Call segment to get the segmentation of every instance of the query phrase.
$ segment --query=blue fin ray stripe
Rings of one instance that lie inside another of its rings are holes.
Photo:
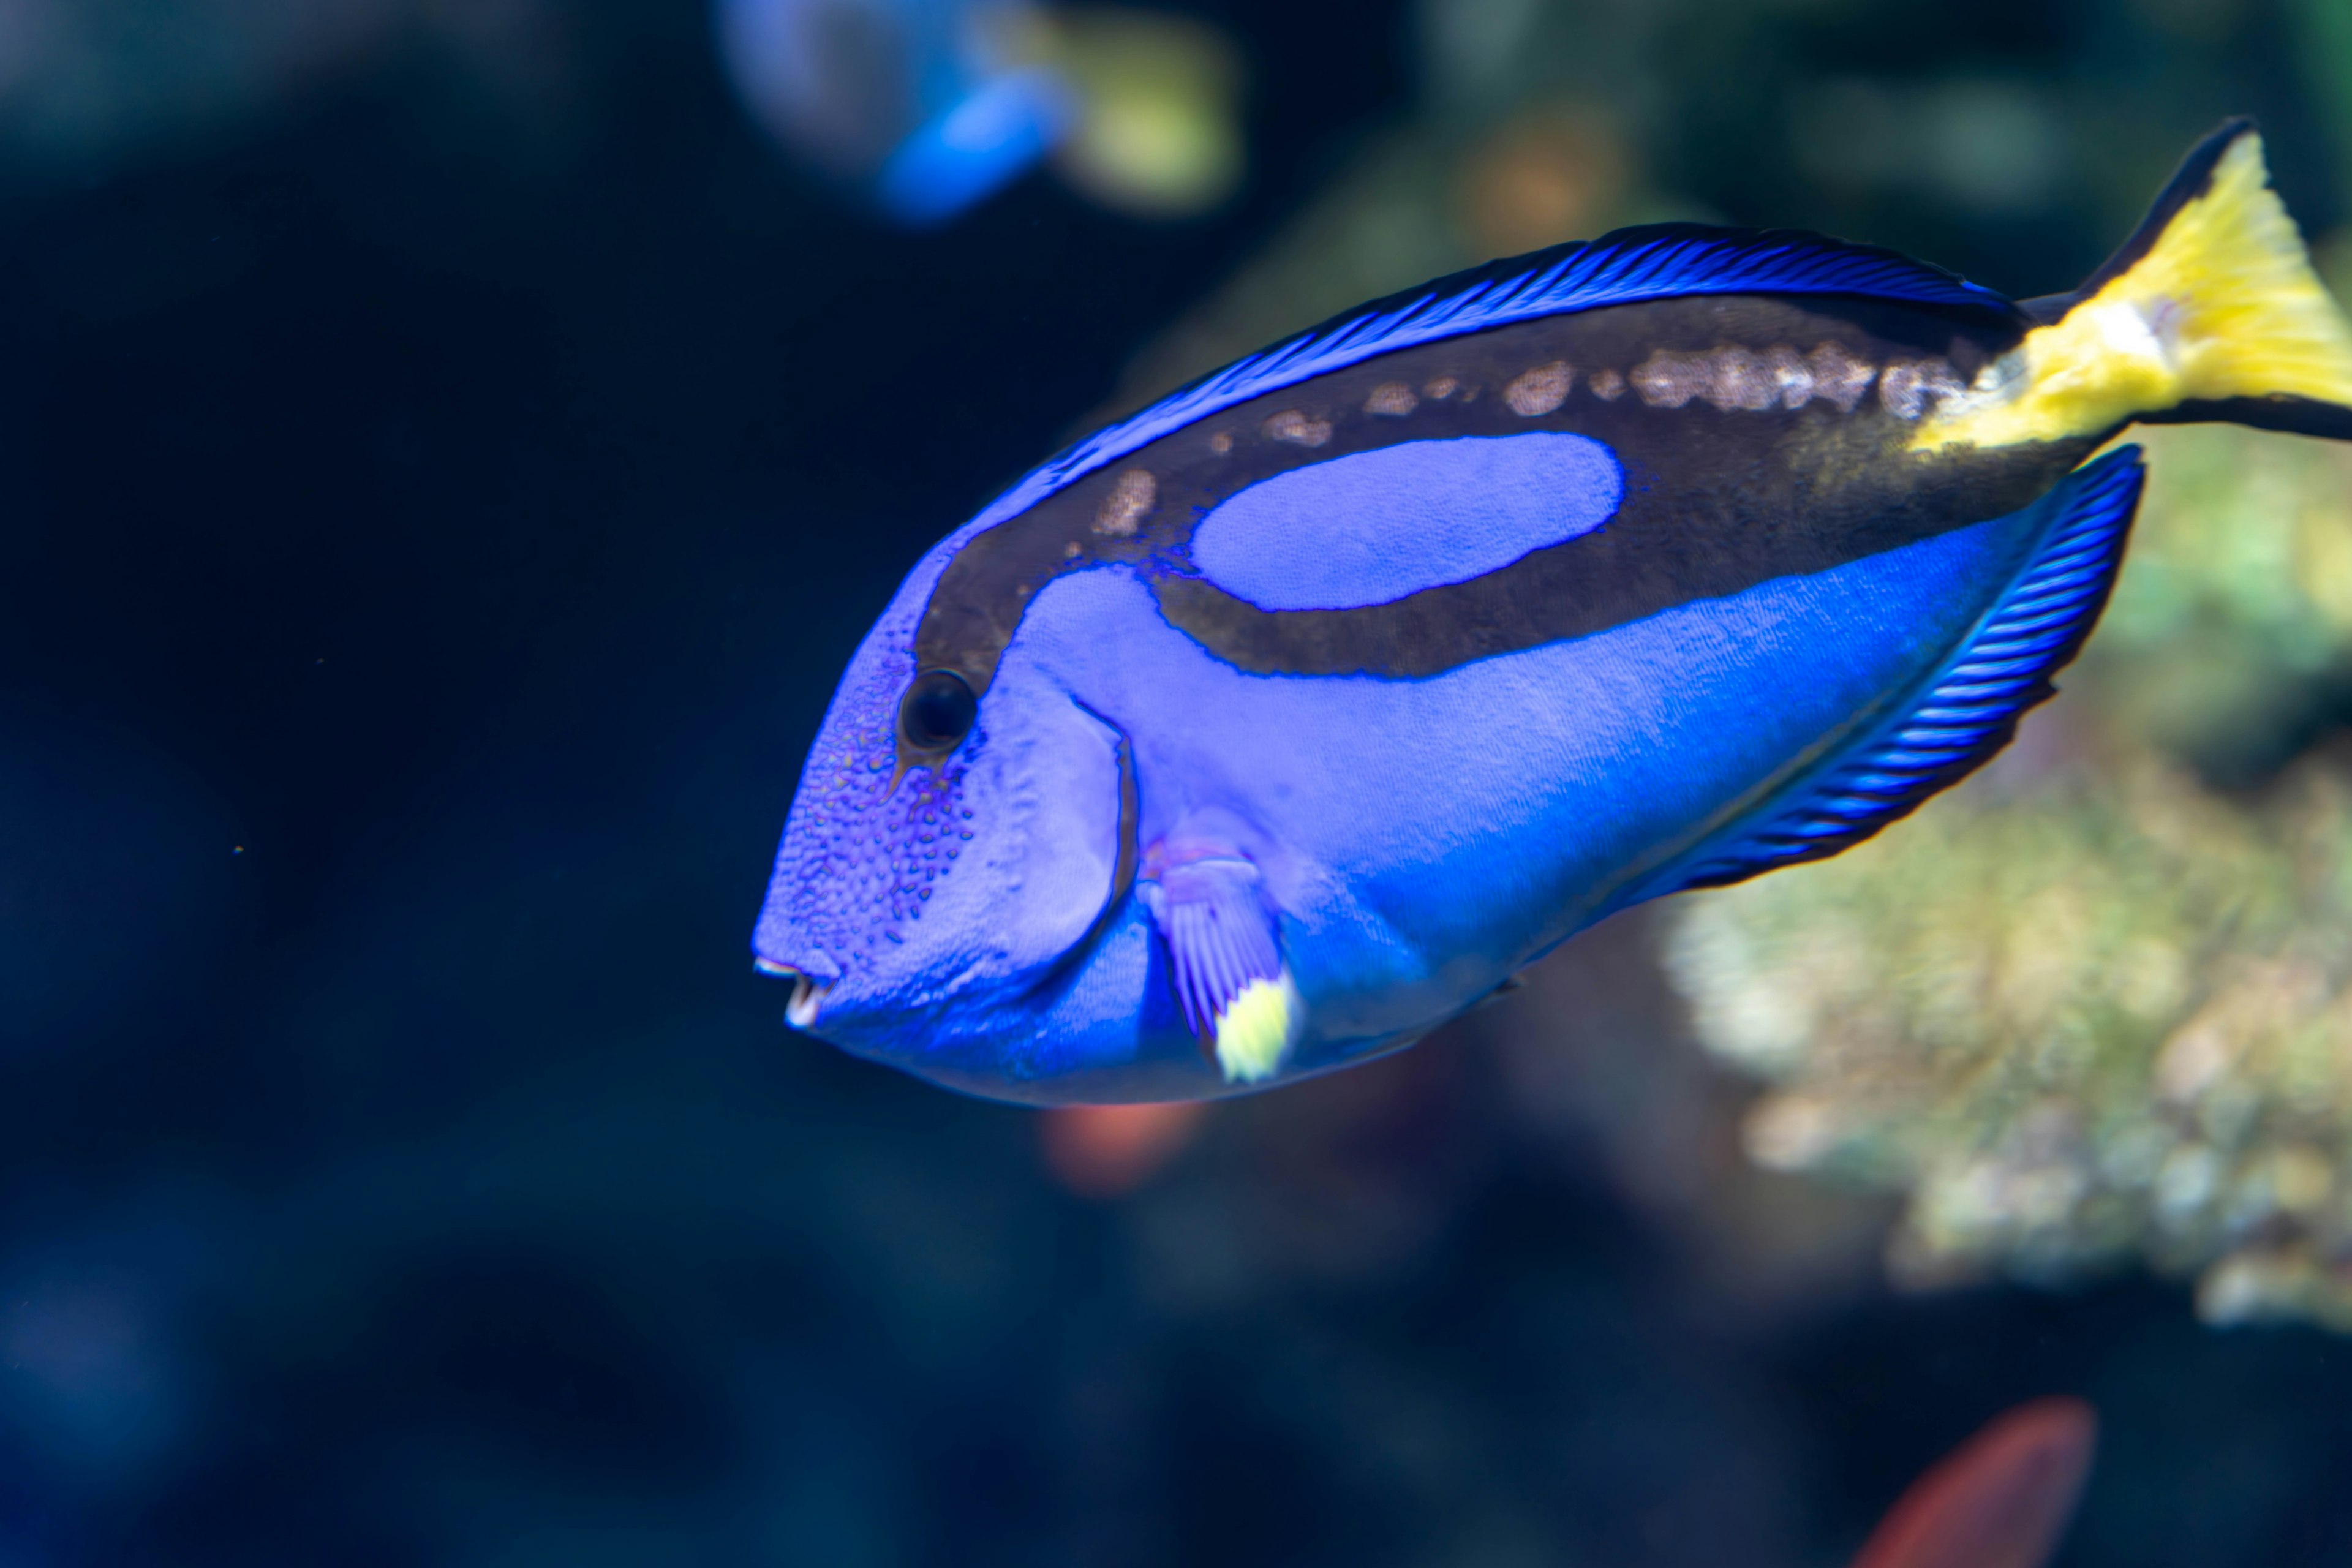
[[[2069,476],[2056,499],[2061,509],[2033,559],[1958,653],[1931,679],[1917,702],[1834,758],[1759,823],[1703,845],[1642,890],[1638,897],[1732,883],[1778,868],[1828,857],[1874,835],[1977,768],[2008,742],[2021,714],[2054,693],[2052,678],[2078,650],[2105,606],[2137,506],[2145,473],[2138,447],[2126,445]]]

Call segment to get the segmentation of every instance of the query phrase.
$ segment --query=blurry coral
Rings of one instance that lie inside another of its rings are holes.
[[[950,220],[1047,157],[1079,192],[1110,208],[1150,216],[1189,216],[1220,203],[1237,184],[1243,164],[1236,57],[1221,35],[1202,22],[1141,11],[1099,8],[1047,9],[1019,0],[718,0],[716,14],[722,58],[744,105],[784,150],[816,172],[865,195],[890,219],[918,228]]]
[[[2242,432],[2168,429],[2150,437],[2157,481],[2105,627],[2066,687],[1987,775],[1839,860],[1682,902],[1668,940],[1669,965],[1708,1048],[1772,1085],[1745,1124],[1748,1152],[1769,1168],[1818,1173],[1906,1194],[1887,1261],[1897,1280],[1925,1286],[1998,1272],[2056,1282],[2135,1259],[2197,1279],[2199,1310],[2216,1322],[2292,1313],[2352,1331],[2352,757],[2315,739],[2334,727],[2352,626],[2352,466],[2334,449]]]
[[[2248,782],[2272,770],[2327,721],[2352,644],[2352,455],[2336,444],[2287,439],[2234,428],[2204,426],[2136,434],[2148,447],[2156,476],[2114,599],[2077,671],[2063,679],[2126,742],[2155,745],[2226,783]]]

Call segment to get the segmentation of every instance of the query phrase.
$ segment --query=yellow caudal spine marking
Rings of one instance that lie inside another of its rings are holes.
[[[1275,980],[1254,979],[1218,1014],[1214,1021],[1214,1051],[1225,1080],[1230,1083],[1261,1083],[1276,1076],[1295,1038],[1304,1008],[1286,966]]]
[[[1943,400],[1910,442],[1914,450],[1931,451],[1964,445],[1996,447],[2100,435],[2138,416],[2162,412],[2184,402],[2288,395],[2331,404],[2352,404],[2352,328],[2313,271],[2301,236],[2269,183],[2259,137],[2249,130],[2222,153],[2204,190],[2179,209],[2144,256],[2053,324],[2030,331],[2018,348],[1987,369],[1967,391]]]

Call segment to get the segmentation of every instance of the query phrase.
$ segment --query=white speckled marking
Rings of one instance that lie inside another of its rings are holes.
[[[1852,413],[1876,376],[1876,368],[1853,357],[1841,345],[1832,342],[1818,345],[1806,359],[1814,382],[1811,395],[1830,402],[1843,413]]]
[[[1309,447],[1318,447],[1327,443],[1331,436],[1333,427],[1329,420],[1311,418],[1299,410],[1285,410],[1271,416],[1264,423],[1263,433],[1271,439],[1296,444]]]
[[[1930,404],[1966,390],[1948,363],[1939,357],[1913,362],[1900,362],[1887,366],[1879,381],[1880,398],[1889,412],[1906,421],[1916,420]]]
[[[1506,400],[1513,411],[1524,416],[1537,416],[1552,413],[1565,401],[1573,379],[1573,370],[1565,362],[1555,362],[1526,371],[1512,381],[1505,390]]]
[[[1631,374],[1631,383],[1647,405],[1680,409],[1696,398],[1725,412],[1800,408],[1818,397],[1851,414],[1879,373],[1835,343],[1823,343],[1803,357],[1787,344],[1757,351],[1731,344],[1703,353],[1655,352]],[[1922,367],[1915,367],[1915,379],[1919,386],[1930,385],[1932,375]],[[1937,373],[1958,390],[1948,366],[1936,360]],[[1907,380],[1900,393],[1907,401],[1915,384]]]
[[[1133,537],[1142,521],[1157,504],[1157,484],[1154,477],[1148,469],[1131,468],[1119,475],[1111,492],[1104,498],[1098,508],[1092,531],[1097,534],[1116,538]]]
[[[1790,409],[1801,408],[1811,398],[1816,380],[1805,360],[1791,348],[1781,344],[1768,350],[1763,356],[1766,372],[1779,394],[1782,406]]]

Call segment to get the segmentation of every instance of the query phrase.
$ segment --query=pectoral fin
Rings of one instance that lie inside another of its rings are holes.
[[[1188,1024],[1230,1083],[1258,1083],[1275,1077],[1295,1041],[1303,1008],[1282,954],[1276,921],[1260,894],[1258,872],[1247,859],[1218,857],[1192,859],[1160,869],[1156,879],[1137,884],[1169,949],[1178,998]]]

